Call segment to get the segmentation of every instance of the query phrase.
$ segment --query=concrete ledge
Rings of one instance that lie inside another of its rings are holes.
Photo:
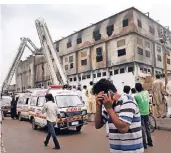
[[[161,118],[156,118],[157,128],[158,130],[162,130],[171,131],[171,118],[163,118],[165,119]]]

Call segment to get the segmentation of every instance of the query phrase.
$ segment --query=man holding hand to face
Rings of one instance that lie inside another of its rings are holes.
[[[139,110],[136,103],[131,96],[127,95],[119,95],[115,87],[110,81],[105,79],[102,79],[96,83],[93,87],[92,91],[96,96],[96,106],[95,125],[96,129],[100,129],[108,120],[109,126],[109,136],[110,152],[113,153],[143,153],[144,151],[142,138],[141,121]],[[106,109],[102,111],[102,106]]]

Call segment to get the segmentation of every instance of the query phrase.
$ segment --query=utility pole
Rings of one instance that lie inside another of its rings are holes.
[[[162,43],[164,47],[163,62],[164,71],[165,77],[165,90],[168,82],[168,75],[167,62],[167,58],[168,52],[166,46],[167,42],[169,39],[169,27],[168,26],[164,28],[161,28],[161,30],[162,38],[160,38],[160,42]]]

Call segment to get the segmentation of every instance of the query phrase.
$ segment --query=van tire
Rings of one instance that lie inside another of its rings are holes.
[[[80,132],[82,127],[83,126],[77,126],[76,129],[77,132]]]
[[[23,120],[21,116],[21,113],[19,113],[18,116],[18,120],[21,121]]]
[[[38,125],[35,124],[35,119],[33,117],[32,122],[32,128],[33,130],[37,130]]]

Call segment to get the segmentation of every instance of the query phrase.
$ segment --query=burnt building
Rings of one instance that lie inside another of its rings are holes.
[[[145,14],[135,8],[132,7],[107,18],[68,36],[58,41],[54,42],[56,53],[60,56],[63,67],[68,77],[70,84],[76,84],[79,82],[86,84],[91,80],[96,81],[103,77],[110,78],[115,75],[122,73],[133,73],[137,78],[140,73],[149,74],[163,73],[163,54],[165,50],[159,39],[161,36],[161,29],[165,28],[160,24]],[[46,87],[51,83],[50,78],[50,74],[46,62],[43,57],[34,57],[34,59],[31,68],[34,64],[34,74],[30,73],[32,79],[34,79],[31,84],[31,87],[36,86],[42,86]],[[20,76],[20,71],[17,71],[16,83],[18,90],[22,88],[19,80]],[[168,71],[171,71],[170,57],[169,55],[167,61],[168,67]],[[167,50],[170,51],[171,45],[171,37],[167,44]],[[21,69],[22,62],[21,62],[18,69]],[[28,60],[26,62],[30,63]]]

